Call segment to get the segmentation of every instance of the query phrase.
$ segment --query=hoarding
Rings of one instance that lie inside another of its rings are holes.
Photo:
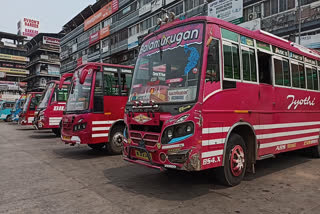
[[[209,16],[221,19],[230,22],[234,21],[243,17],[243,0],[216,0],[211,3],[208,4],[208,16]]]
[[[51,37],[43,36],[43,44],[49,45],[53,45],[58,46],[60,45],[60,39]]]
[[[21,56],[10,55],[4,54],[0,54],[0,59],[9,60],[18,61],[29,62],[29,58]]]
[[[26,18],[22,18],[18,23],[18,35],[25,36],[26,36],[28,40],[30,40],[38,34],[39,34],[40,30],[40,21],[34,19]]]
[[[29,71],[24,69],[7,68],[2,67],[0,67],[0,72],[4,72],[8,74],[12,74],[25,75],[29,74]]]
[[[320,49],[320,34],[314,34],[316,35],[311,35],[301,36],[301,45],[305,46],[306,47],[316,49]],[[296,37],[296,43],[300,42],[299,41],[299,37]]]
[[[107,26],[101,29],[100,32],[100,39],[102,39],[110,35],[110,27],[108,24]]]
[[[100,31],[98,31],[90,35],[89,40],[89,45],[91,45],[95,43],[100,40]]]
[[[119,7],[118,2],[120,0],[113,0],[103,7],[98,11],[87,19],[85,20],[84,25],[84,29],[85,31],[89,29],[97,24],[118,10]]]

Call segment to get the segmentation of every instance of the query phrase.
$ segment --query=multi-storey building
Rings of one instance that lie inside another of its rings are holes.
[[[53,80],[59,79],[60,75],[60,60],[59,56],[60,48],[60,39],[62,36],[61,34],[45,33],[40,33],[34,37],[26,44],[27,50],[27,55],[30,60],[26,66],[30,73],[28,77],[23,80],[28,82],[28,91],[41,91],[45,88],[48,81]]]
[[[19,98],[19,94],[22,92],[22,88],[26,85],[21,80],[26,77],[29,72],[26,68],[26,63],[30,60],[26,56],[26,49],[24,44],[26,37],[4,32],[0,32],[0,99],[11,100],[15,100],[13,99]]]
[[[157,19],[163,17],[165,11],[170,12],[174,12],[177,18],[186,18],[201,15],[207,15],[209,10],[205,0],[105,0],[101,0],[87,7],[65,25],[61,33],[67,34],[61,39],[61,72],[63,73],[72,71],[79,64],[90,61],[96,61],[108,63],[125,64],[134,64],[138,51],[138,39],[149,32],[148,31],[157,25]],[[317,28],[320,10],[318,5],[320,1],[304,0],[238,0],[243,2],[243,17],[240,21],[244,21],[243,26],[254,29],[261,29],[287,38],[298,36],[299,20],[302,22],[301,27],[302,42],[305,35],[317,33]],[[301,7],[297,2],[301,1]],[[301,19],[299,14],[301,8]],[[232,0],[224,0],[227,2]]]

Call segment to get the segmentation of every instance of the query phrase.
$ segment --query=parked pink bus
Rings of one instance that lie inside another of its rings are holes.
[[[257,160],[273,157],[279,153],[306,148],[316,157],[320,156],[319,136],[320,126],[320,100],[319,85],[320,57],[319,53],[263,31],[251,31],[215,18],[205,17],[196,17],[181,21],[177,21],[168,24],[144,38],[135,68],[129,100],[126,106],[125,119],[126,126],[124,148],[125,160],[161,170],[166,169],[197,171],[216,168],[222,181],[227,185],[233,186],[239,184],[247,171],[254,171],[254,166]]]

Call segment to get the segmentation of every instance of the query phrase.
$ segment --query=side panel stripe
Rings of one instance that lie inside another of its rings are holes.
[[[309,140],[319,139],[319,135],[314,135],[316,136],[311,136],[307,137],[299,138],[288,140],[279,141],[270,143],[261,144],[260,146],[261,150],[263,148],[267,148],[281,145],[293,143]]]

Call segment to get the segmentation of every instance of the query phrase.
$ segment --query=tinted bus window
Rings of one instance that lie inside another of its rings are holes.
[[[119,96],[119,80],[118,73],[104,72],[104,94],[108,96]]]
[[[206,82],[211,81],[209,82],[213,82],[220,81],[220,71],[219,66],[220,62],[219,57],[220,52],[219,47],[219,41],[214,39],[210,44],[208,54],[207,65],[206,78]]]
[[[94,96],[94,112],[103,112],[104,110],[104,105],[103,88],[103,76],[102,72],[97,72],[96,75],[95,85]]]
[[[243,80],[247,81],[251,81],[256,82],[257,80],[256,68],[256,64],[255,53],[253,49],[242,47],[242,56],[243,74]]]
[[[275,83],[276,85],[291,86],[290,72],[289,67],[289,61],[285,59],[274,58],[274,63],[275,79]]]
[[[227,44],[227,43],[223,45],[224,59],[224,77],[227,78],[237,79],[240,80],[240,69],[239,50],[238,45],[232,44]]]
[[[129,93],[132,80],[132,74],[121,74],[121,96],[128,96]]]

